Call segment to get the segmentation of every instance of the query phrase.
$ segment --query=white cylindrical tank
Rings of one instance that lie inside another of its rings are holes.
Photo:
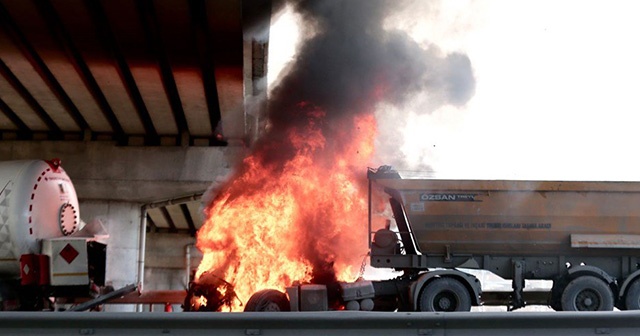
[[[80,216],[77,196],[72,182],[60,164],[60,160],[54,159],[49,161],[41,160],[10,161],[0,162],[0,276],[13,275],[19,274],[19,259],[21,255],[33,253],[37,254],[41,253],[41,239],[67,236],[80,229]]]

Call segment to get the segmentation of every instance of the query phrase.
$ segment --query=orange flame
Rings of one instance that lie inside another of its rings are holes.
[[[199,305],[204,306],[208,305],[207,304],[207,300],[205,296],[200,296],[197,301]]]
[[[283,290],[295,281],[323,283],[330,281],[353,281],[367,249],[367,211],[365,170],[372,155],[376,129],[375,118],[369,114],[341,122],[340,129],[330,129],[330,137],[326,134],[325,113],[318,108],[303,102],[298,106],[304,115],[306,123],[287,129],[284,139],[266,141],[244,160],[235,177],[219,191],[215,199],[206,209],[206,221],[197,236],[197,246],[203,253],[203,259],[196,274],[197,279],[207,271],[233,284],[237,298],[230,309],[235,312],[242,309],[241,301],[246,303],[254,292],[268,288]],[[274,160],[272,154],[289,149],[293,152]]]

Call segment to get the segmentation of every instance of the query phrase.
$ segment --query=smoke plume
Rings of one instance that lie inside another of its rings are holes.
[[[288,74],[271,93],[269,104],[269,117],[272,130],[264,140],[270,142],[285,130],[295,124],[305,122],[304,116],[296,112],[296,104],[303,101],[318,105],[326,111],[326,122],[322,130],[336,145],[349,139],[336,138],[335,130],[336,124],[343,125],[359,114],[372,114],[380,103],[390,104],[401,109],[407,100],[414,95],[428,92],[429,102],[422,108],[423,113],[429,113],[441,106],[448,104],[459,106],[464,105],[475,92],[475,81],[468,56],[459,53],[443,54],[435,44],[425,50],[404,31],[384,29],[384,19],[396,8],[402,6],[403,1],[366,0],[344,1],[290,1],[306,23],[305,29],[315,29],[312,36],[300,49]],[[399,147],[399,137],[385,137],[385,146],[378,149],[387,152]],[[401,116],[394,116],[396,122],[405,119]]]

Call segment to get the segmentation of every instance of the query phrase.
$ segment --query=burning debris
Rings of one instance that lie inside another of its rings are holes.
[[[211,273],[206,272],[199,278],[198,283],[191,284],[183,306],[184,311],[222,311],[225,307],[230,308],[237,297],[234,290],[233,285]]]
[[[341,281],[355,279],[362,256],[366,253],[367,227],[366,177],[363,171],[371,163],[377,129],[374,111],[381,101],[399,105],[413,91],[434,89],[436,84],[444,82],[450,63],[450,57],[443,58],[422,49],[405,34],[385,31],[382,27],[389,5],[386,1],[293,1],[293,6],[308,20],[317,22],[319,29],[298,54],[296,63],[288,76],[272,92],[269,103],[269,130],[237,169],[235,175],[220,190],[205,210],[206,221],[197,236],[197,246],[204,254],[196,275],[197,279],[184,305],[195,310],[221,310],[224,305],[236,312],[257,291],[270,288],[283,289],[294,282],[323,284],[335,287]],[[458,71],[472,78],[469,66]],[[455,89],[455,83],[445,83],[445,91]],[[456,64],[466,64],[457,60],[467,56],[455,55]]]

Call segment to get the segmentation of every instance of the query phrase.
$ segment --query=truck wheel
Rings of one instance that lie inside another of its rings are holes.
[[[625,305],[627,310],[640,310],[640,279],[632,282],[627,291],[625,295]]]
[[[267,290],[262,290],[255,293],[251,296],[244,309],[245,312],[257,312],[280,311],[290,311],[290,304],[288,299],[286,295],[279,291],[271,289],[265,289]]]
[[[602,280],[593,276],[581,276],[569,282],[564,290],[561,299],[562,311],[612,311],[614,304],[613,293],[610,287]]]
[[[443,311],[447,312],[462,311],[470,311],[471,307],[471,298],[469,292],[465,286],[456,279],[446,277],[442,277],[434,280],[424,287],[419,297],[419,311]]]

